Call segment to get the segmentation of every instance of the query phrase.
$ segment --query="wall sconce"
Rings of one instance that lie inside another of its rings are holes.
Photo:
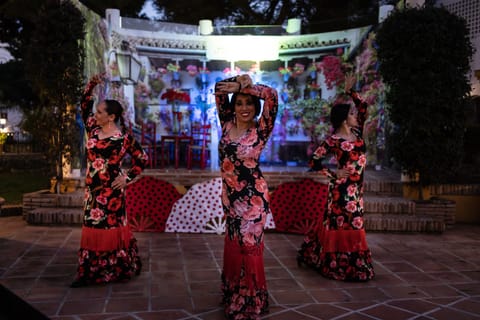
[[[120,51],[115,51],[115,57],[118,67],[121,83],[128,85],[132,85],[136,84],[139,80],[142,64],[138,59],[134,57],[129,45],[128,41],[122,41]]]
[[[2,113],[4,112],[0,113],[0,129],[5,129],[7,122],[7,113]]]
[[[5,118],[0,118],[0,133],[5,131],[7,119]]]

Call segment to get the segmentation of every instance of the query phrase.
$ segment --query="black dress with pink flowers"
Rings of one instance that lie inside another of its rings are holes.
[[[93,101],[92,93],[95,86],[101,81],[99,77],[94,77],[87,85],[81,103],[81,110],[87,134],[86,152],[87,156],[84,202],[84,218],[82,227],[81,244],[78,253],[78,260],[79,264],[75,281],[84,284],[96,284],[127,280],[140,272],[141,266],[136,240],[130,230],[126,216],[124,190],[114,189],[110,186],[117,176],[124,174],[128,176],[127,180],[131,180],[141,173],[146,164],[148,158],[138,142],[129,133],[119,134],[103,139],[99,138],[100,127],[96,123],[92,113]],[[127,172],[123,172],[121,168],[123,159],[128,153],[131,157],[131,167]]]
[[[363,216],[363,180],[366,164],[365,143],[362,137],[362,131],[367,112],[367,105],[356,92],[350,92],[358,111],[358,119],[359,127],[352,130],[356,137],[355,141],[348,141],[334,134],[328,137],[314,152],[309,165],[312,171],[317,171],[329,178],[329,195],[325,212],[323,219],[305,238],[297,257],[299,264],[303,263],[314,268],[324,276],[331,279],[350,281],[365,281],[374,278],[371,254],[367,244]],[[338,168],[348,168],[352,172],[348,178],[337,179],[335,173],[323,165],[324,161],[328,155],[334,155]]]
[[[227,95],[216,95],[216,102],[222,127],[222,137],[219,144],[219,151],[221,163],[222,187],[222,203],[226,221],[226,228],[222,280],[223,301],[225,308],[225,314],[228,319],[259,319],[259,315],[268,311],[268,293],[266,283],[263,258],[264,242],[264,227],[267,215],[270,213],[268,188],[259,166],[259,157],[272,131],[278,107],[278,99],[276,90],[264,85],[255,85],[250,88],[245,88],[240,92],[258,97],[264,101],[263,110],[255,126],[249,129],[241,136],[236,139],[232,139],[229,133],[234,124],[233,108],[229,103]],[[234,77],[223,81],[235,81]]]

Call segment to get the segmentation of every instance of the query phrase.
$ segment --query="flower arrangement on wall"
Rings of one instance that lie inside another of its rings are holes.
[[[169,63],[166,67],[167,71],[174,72],[179,72],[181,68],[180,69],[180,65],[171,63]]]
[[[308,67],[306,71],[311,72],[317,72],[318,68],[318,67],[317,63],[313,63],[313,61]]]
[[[340,51],[335,55],[326,56],[318,65],[321,71],[324,75],[326,84],[329,89],[336,88],[338,94],[328,103],[332,104],[345,102],[348,103],[351,98],[344,93],[344,88],[345,74],[349,72],[354,72],[358,80],[356,89],[366,101],[369,106],[368,111],[369,117],[365,124],[364,132],[364,136],[367,146],[367,154],[369,162],[374,164],[381,161],[380,155],[385,148],[384,130],[385,124],[385,115],[384,111],[383,100],[380,98],[384,91],[384,86],[379,74],[375,45],[375,33],[371,32],[364,42],[361,53],[357,56],[354,67],[351,63],[345,61]]]
[[[314,146],[324,139],[330,131],[330,122],[329,118],[332,102],[316,98],[314,99],[309,99],[297,100],[290,106],[294,113],[294,116],[299,118],[304,129],[311,139],[310,151],[313,151]]]
[[[293,70],[289,67],[279,67],[278,70],[281,75],[291,75],[292,71]]]
[[[159,75],[162,76],[168,73],[168,70],[167,69],[163,67],[158,67],[160,68],[156,68],[158,69],[156,70]]]
[[[190,96],[187,92],[180,90],[170,88],[170,89],[165,90],[167,91],[161,95],[161,99],[166,99],[168,103],[177,103],[181,102],[189,104],[190,102]]]
[[[300,76],[305,70],[305,66],[303,64],[299,63],[295,63],[294,67],[293,68],[293,76]]]
[[[331,55],[329,56],[325,56],[319,64],[320,71],[322,72],[325,78],[325,82],[328,89],[332,89],[337,86],[337,89],[342,86],[345,78],[345,74],[347,69],[349,65],[343,60],[341,56],[335,56]]]
[[[224,69],[223,72],[226,77],[232,77],[238,75],[242,72],[240,68],[239,67],[235,67],[232,71],[232,69],[228,67]]]
[[[151,91],[151,96],[154,97],[158,97],[165,87],[166,85],[164,81],[163,80],[162,75],[158,73],[155,73],[149,76],[149,84]]]
[[[378,66],[377,53],[375,47],[375,38],[376,34],[372,32],[364,41],[362,53],[356,58],[356,72],[358,76],[358,84],[359,90],[369,106],[368,109],[369,117],[365,125],[364,132],[364,136],[367,146],[367,156],[370,163],[375,164],[383,162],[382,156],[385,150],[385,109],[383,99],[385,87],[378,71]]]
[[[186,68],[187,71],[190,76],[195,77],[197,75],[198,71],[198,67],[195,65],[188,65]]]

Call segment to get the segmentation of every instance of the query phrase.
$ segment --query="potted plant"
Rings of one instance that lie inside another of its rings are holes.
[[[179,80],[180,74],[179,76],[180,66],[181,65],[170,63],[166,66],[167,71],[172,72],[172,78],[175,80]]]
[[[198,67],[195,65],[188,65],[186,68],[187,71],[190,76],[195,77],[197,75],[198,71]]]
[[[284,82],[287,82],[289,78],[292,73],[292,69],[291,68],[287,66],[288,67],[279,67],[278,72],[282,75]]]
[[[307,72],[309,72],[309,74],[312,79],[316,79],[317,75],[317,67],[316,63],[312,62],[307,69]]]
[[[303,64],[299,63],[295,63],[293,70],[293,75],[296,76],[301,76],[299,75],[303,74],[304,70],[305,70],[305,66]]]

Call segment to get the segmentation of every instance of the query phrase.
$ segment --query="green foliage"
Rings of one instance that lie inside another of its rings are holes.
[[[326,136],[330,128],[330,121],[329,119],[331,107],[331,102],[318,98],[297,100],[291,105],[291,110],[293,110],[295,117],[300,119],[303,127],[306,132],[308,132],[312,142],[316,144],[325,139]]]
[[[0,145],[2,145],[6,142],[7,138],[7,133],[0,132]]]
[[[145,0],[104,0],[100,1],[96,0],[79,0],[80,2],[91,10],[95,12],[102,17],[106,16],[105,15],[105,10],[111,8],[119,9],[121,16],[126,17],[138,17],[141,10],[144,4]]]
[[[0,172],[0,196],[5,199],[7,204],[21,204],[22,202],[23,194],[49,188],[50,186],[50,176],[42,172],[34,172],[20,171],[15,173],[9,172]]]
[[[71,148],[77,144],[78,136],[78,131],[74,124],[76,110],[75,106],[80,96],[83,85],[83,52],[82,41],[84,37],[84,19],[80,11],[69,1],[51,0],[45,2],[37,13],[34,23],[36,27],[26,49],[25,63],[27,76],[39,101],[38,105],[26,113],[24,128],[35,136],[44,147],[48,158],[56,169],[57,175],[61,177],[62,158],[66,156],[67,162],[76,148]]]
[[[220,2],[210,1],[172,0],[153,0],[154,5],[163,12],[166,20],[182,23],[197,24],[199,20],[204,19],[216,20],[221,18],[231,24],[246,25],[281,25],[291,18],[301,18],[305,33],[321,32],[344,29],[375,24],[377,17],[378,0],[360,0],[342,1],[320,0],[298,0],[294,1],[276,0],[267,1],[257,0],[225,0]]]
[[[468,77],[469,64],[473,51],[465,21],[442,8],[426,7],[422,8],[409,8],[402,11],[395,11],[384,21],[377,32],[378,54],[380,65],[380,72],[388,88],[386,95],[388,115],[393,124],[393,128],[388,137],[390,151],[392,159],[411,176],[418,172],[420,185],[443,182],[452,174],[456,173],[462,158],[464,126],[464,112],[470,89]]]
[[[8,50],[14,59],[0,65],[0,101],[7,105],[19,106],[22,109],[27,109],[39,102],[33,93],[30,82],[26,79],[25,72],[25,59],[26,45],[29,43],[34,27],[33,19],[40,6],[40,1],[20,0],[10,0],[2,2],[0,6],[0,42],[8,44]]]
[[[37,101],[36,97],[33,93],[30,83],[25,77],[24,66],[24,61],[12,60],[0,65],[0,101],[6,105],[19,106],[22,110],[27,109]]]

